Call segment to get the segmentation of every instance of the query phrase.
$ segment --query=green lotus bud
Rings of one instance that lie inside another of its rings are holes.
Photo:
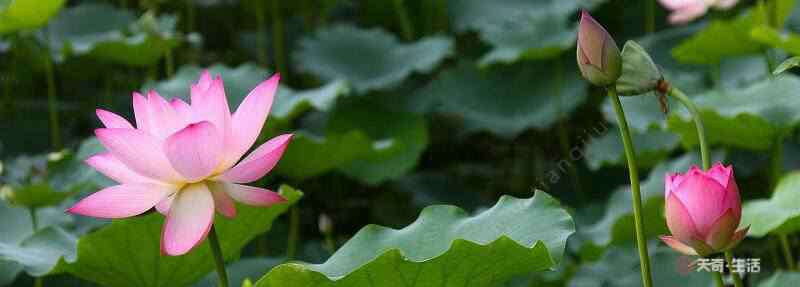
[[[588,12],[582,11],[577,40],[577,59],[579,68],[583,77],[594,85],[601,86],[608,86],[613,84],[619,78],[621,71],[621,61],[620,52],[614,40],[603,27],[590,16]]]
[[[633,41],[627,41],[622,52],[622,74],[616,83],[617,90],[621,95],[626,96],[640,95],[657,89],[659,83],[663,80],[663,76],[660,70],[646,51],[637,43]]]

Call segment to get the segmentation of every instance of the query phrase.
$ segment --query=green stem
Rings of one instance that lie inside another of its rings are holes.
[[[563,64],[561,60],[556,60],[554,64],[555,66],[555,75],[554,92],[558,98],[559,102],[558,109],[559,118],[565,118],[566,115],[563,110],[564,99],[563,90]],[[567,126],[565,122],[567,120],[561,120],[558,124],[558,134],[560,149],[561,147],[562,157],[572,159],[571,156],[570,143],[567,131]],[[574,164],[569,164],[568,169],[569,175],[573,182],[573,187],[577,197],[581,202],[585,202],[581,189],[580,179],[577,168]]]
[[[734,284],[735,287],[743,287],[743,282],[741,278],[738,273],[734,272],[731,272],[731,277],[733,278]],[[728,265],[729,266],[733,266],[732,264],[733,256],[732,251],[729,250],[724,252],[725,260]]]
[[[193,32],[195,23],[195,13],[194,0],[185,0],[185,3],[184,3],[186,11],[185,10],[186,16],[186,34]]]
[[[701,116],[696,106],[685,94],[675,87],[671,87],[668,92],[669,95],[679,100],[689,111],[692,115],[693,121],[694,121],[700,146],[703,169],[706,170],[710,169],[711,164],[710,159],[710,154],[703,125]]]
[[[172,49],[167,49],[165,53],[165,72],[167,77],[172,77],[174,73],[174,57]]]
[[[413,28],[411,23],[406,9],[404,5],[404,0],[393,0],[393,2],[398,20],[401,27],[401,31],[405,40],[413,40],[414,34]]]
[[[715,286],[718,287],[725,287],[724,281],[721,272],[711,272],[715,282]]]
[[[39,225],[38,218],[36,214],[36,208],[32,207],[28,209],[31,219],[33,232],[35,232],[39,230]]]
[[[335,242],[331,233],[325,233],[324,236],[326,249],[332,254],[336,251],[336,246]]]
[[[288,76],[284,52],[284,48],[283,19],[281,13],[280,0],[272,0],[272,22],[273,50],[276,68],[282,75],[282,79],[287,79]]]
[[[297,243],[299,240],[299,234],[300,216],[299,211],[297,207],[290,207],[289,230],[287,246],[287,259],[291,260],[295,258],[297,250]]]
[[[28,208],[28,209],[31,219],[32,225],[32,229],[34,233],[38,231],[39,229],[39,225],[38,218],[36,214],[36,208],[32,207]],[[35,277],[34,280],[34,287],[42,287],[43,285],[43,277]]]
[[[645,32],[648,34],[655,32],[655,24],[656,0],[646,0],[645,3]]]
[[[45,67],[47,91],[48,105],[50,126],[51,142],[52,146],[55,150],[59,150],[62,146],[59,118],[58,101],[56,97],[56,87],[53,63],[50,54],[45,57]]]
[[[783,159],[784,139],[784,135],[778,135],[773,143],[773,147],[770,153],[770,168],[769,172],[770,180],[770,191],[774,192],[774,190],[782,175],[783,171]]]
[[[642,204],[640,192],[640,186],[635,151],[626,118],[618,95],[614,86],[608,87],[608,94],[612,101],[625,151],[631,185],[632,199],[637,246],[639,255],[641,271],[641,275],[644,287],[653,287],[652,281],[649,258],[643,224],[642,211]]]
[[[265,9],[263,1],[257,1],[256,8],[256,26],[257,24],[256,35],[257,59],[259,64],[263,66],[268,66],[267,59],[266,34],[265,27],[266,26],[265,19]]]
[[[776,236],[778,236],[782,249],[784,257],[786,261],[787,266],[788,270],[792,271],[796,271],[796,266],[794,258],[792,254],[791,247],[790,243],[786,234],[780,234]]]
[[[224,259],[218,237],[215,230],[215,226],[212,225],[208,235],[209,243],[212,253],[214,260],[219,281],[218,284],[219,287],[228,287],[228,277],[226,272]]]

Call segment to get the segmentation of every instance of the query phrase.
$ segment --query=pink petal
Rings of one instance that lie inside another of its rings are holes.
[[[215,208],[218,213],[229,218],[232,218],[236,216],[236,209],[234,200],[225,192],[215,188],[212,188],[212,186],[209,186],[215,203]]]
[[[659,3],[666,8],[671,10],[675,10],[688,5],[695,4],[695,3],[705,1],[703,0],[659,0]]]
[[[176,256],[185,254],[193,248],[201,243],[206,236],[213,222],[214,214],[214,201],[210,192],[204,183],[190,185],[181,190],[176,196],[169,210],[169,213],[163,226],[161,245],[162,250],[166,255]]]
[[[673,237],[671,236],[661,236],[660,239],[666,244],[673,249],[683,254],[691,256],[696,256],[697,252],[691,247],[679,241]]]
[[[101,109],[96,109],[96,114],[100,120],[106,128],[124,128],[133,129],[133,127],[127,120],[120,116],[109,111]]]
[[[726,167],[720,163],[716,163],[712,168],[708,170],[705,174],[715,180],[721,185],[726,189],[733,178],[733,171],[732,166]]]
[[[194,182],[202,179],[210,175],[220,162],[220,154],[222,150],[222,139],[214,125],[206,121],[191,124],[166,139],[164,143],[164,151],[172,166],[189,181]]]
[[[143,176],[128,168],[127,166],[117,159],[110,153],[106,152],[95,155],[85,160],[86,163],[102,174],[115,181],[122,184],[129,183],[146,183],[153,182],[153,180],[147,177]]]
[[[223,182],[216,182],[212,184],[212,188],[226,193],[235,200],[242,203],[254,206],[269,206],[278,203],[286,202],[286,199],[279,194],[266,189],[255,187]]]
[[[147,99],[143,96],[137,92],[133,92],[133,107],[135,120],[136,124],[136,128],[145,132],[150,132],[150,123],[151,121],[149,117],[149,104]]]
[[[666,207],[666,219],[668,227],[676,239],[683,242],[687,242],[698,235],[698,232],[692,219],[687,210],[679,198],[673,193],[667,198]]]
[[[166,138],[186,126],[189,122],[182,117],[173,107],[170,103],[165,100],[155,91],[150,91],[147,97],[149,108],[148,107],[149,114],[148,114],[150,133],[161,139]]]
[[[603,68],[603,54],[606,41],[613,41],[608,33],[603,26],[598,23],[586,10],[582,11],[580,20],[577,40],[578,46],[583,53],[583,55],[590,64],[599,68]]]
[[[163,151],[161,142],[154,137],[140,130],[128,129],[96,129],[95,133],[99,141],[110,151],[113,156],[132,170],[141,175],[164,182],[180,182],[182,178],[172,167],[169,161]]]
[[[715,250],[720,250],[729,244],[739,223],[738,218],[736,218],[731,208],[729,209],[719,217],[707,232],[707,234],[703,234],[706,243],[711,246]]]
[[[168,186],[151,183],[136,183],[134,184],[126,184],[109,187],[94,193],[83,199],[67,210],[70,213],[101,218],[124,218],[134,216],[143,213],[151,208],[164,198],[176,191]]]
[[[740,241],[743,240],[749,230],[750,225],[744,228],[735,232],[729,244],[725,248],[724,250],[728,250],[734,247],[739,244]]]
[[[706,13],[708,8],[704,2],[700,1],[696,1],[698,2],[685,6],[673,11],[669,16],[669,22],[673,24],[684,24],[689,22],[695,19],[700,17]]]
[[[179,98],[173,98],[170,102],[170,104],[177,114],[182,118],[184,122],[189,123],[193,122],[193,113],[191,107],[185,102]]]
[[[218,77],[206,85],[201,78],[201,83],[192,87],[191,94],[191,106],[194,118],[193,122],[208,121],[214,125],[218,130],[221,136],[225,136],[230,134],[231,116],[230,110],[227,101],[222,79]]]
[[[157,211],[163,215],[168,215],[170,209],[173,201],[177,193],[175,193],[160,201],[155,207]]]
[[[677,189],[673,190],[672,194],[677,196],[683,204],[690,215],[697,229],[701,234],[705,234],[710,228],[715,221],[725,210],[723,204],[727,191],[715,180],[706,176],[701,172],[690,171],[685,177],[684,181],[679,185]]]
[[[231,127],[233,140],[226,146],[226,151],[225,164],[231,166],[245,154],[255,142],[263,127],[271,107],[278,85],[280,78],[280,74],[275,74],[274,76],[256,86],[241,103],[232,117]]]
[[[268,141],[260,146],[248,156],[238,164],[229,170],[222,174],[219,178],[225,181],[239,183],[247,183],[255,181],[267,174],[277,163],[286,149],[293,135],[291,134],[285,134],[276,137]]]

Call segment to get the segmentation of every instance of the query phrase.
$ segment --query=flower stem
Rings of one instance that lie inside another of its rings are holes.
[[[648,34],[652,34],[655,30],[655,24],[656,0],[646,0],[645,3],[645,32]]]
[[[31,206],[28,210],[31,218],[32,228],[33,232],[36,233],[39,229],[39,225],[38,218],[36,214],[36,208]],[[33,286],[36,287],[42,287],[43,285],[43,277],[35,277]]]
[[[288,79],[288,76],[284,52],[284,37],[283,18],[281,14],[280,0],[272,0],[272,5],[271,9],[272,15],[272,26],[273,48],[276,69],[279,71],[284,79]]]
[[[299,234],[300,216],[299,211],[297,207],[290,207],[289,230],[287,246],[287,259],[291,260],[295,258],[297,250],[297,243],[299,240]]]
[[[46,81],[49,116],[50,124],[51,144],[53,148],[57,150],[61,148],[62,145],[59,118],[58,101],[56,97],[56,92],[54,70],[52,56],[48,55],[45,58],[45,65]]]
[[[414,37],[414,32],[406,9],[404,5],[404,0],[393,0],[394,7],[396,12],[403,36],[405,40],[412,40]]]
[[[637,245],[640,260],[641,274],[644,287],[653,287],[652,281],[649,258],[643,224],[642,211],[642,205],[640,191],[640,186],[635,151],[626,118],[618,95],[614,86],[608,88],[608,94],[612,101],[625,151],[631,185],[635,229]]]
[[[259,64],[263,66],[268,66],[267,59],[266,35],[265,26],[265,9],[263,1],[257,1],[255,9],[257,27],[256,32],[256,36],[257,58]]]
[[[225,267],[224,259],[219,241],[215,230],[215,226],[212,225],[208,235],[209,243],[214,259],[219,280],[218,287],[228,287],[228,278]]]
[[[791,247],[790,243],[786,234],[780,234],[778,235],[777,235],[781,244],[782,249],[784,257],[786,261],[788,270],[792,271],[796,271],[796,266],[794,258],[792,254]]]
[[[711,272],[715,282],[715,286],[718,287],[725,287],[724,281],[721,272]]]
[[[669,95],[679,100],[689,111],[692,115],[693,121],[694,121],[700,146],[700,150],[703,168],[704,170],[708,170],[711,164],[710,159],[710,155],[701,116],[696,106],[685,94],[675,87],[671,87],[668,92]]]
[[[743,287],[743,283],[738,273],[734,272],[731,272],[731,277],[733,278],[734,284],[735,287]],[[724,252],[725,260],[729,267],[734,265],[732,263],[733,257],[732,251],[729,250]]]
[[[174,55],[172,50],[171,48],[166,50],[165,55],[165,73],[167,77],[172,77],[174,74]]]
[[[555,75],[554,92],[558,98],[559,103],[557,112],[559,118],[566,118],[566,113],[564,112],[563,105],[565,96],[563,94],[563,78],[564,72],[562,60],[556,60],[554,64],[555,68]],[[560,120],[558,124],[558,136],[560,148],[562,153],[562,157],[567,158],[571,158],[571,146],[567,130],[566,120]],[[568,169],[569,175],[573,182],[573,188],[577,198],[582,202],[586,202],[582,193],[581,188],[580,179],[577,168],[574,164],[569,164]]]

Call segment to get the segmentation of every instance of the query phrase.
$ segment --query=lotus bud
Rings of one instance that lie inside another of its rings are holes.
[[[622,52],[622,74],[616,82],[617,91],[624,96],[640,95],[654,90],[658,87],[659,81],[663,80],[663,76],[659,69],[645,49],[637,43],[633,41],[627,41]]]
[[[738,244],[745,236],[749,227],[737,231],[741,216],[741,202],[731,166],[726,167],[719,163],[707,171],[703,171],[694,166],[686,174],[667,174],[665,178],[665,208],[667,224],[672,236],[662,236],[661,240],[680,253],[705,257],[711,254],[728,250]]]
[[[620,52],[614,40],[604,28],[585,11],[583,10],[579,26],[577,41],[577,59],[579,68],[584,78],[593,84],[599,86],[608,86],[614,84],[621,74],[621,59]]]

